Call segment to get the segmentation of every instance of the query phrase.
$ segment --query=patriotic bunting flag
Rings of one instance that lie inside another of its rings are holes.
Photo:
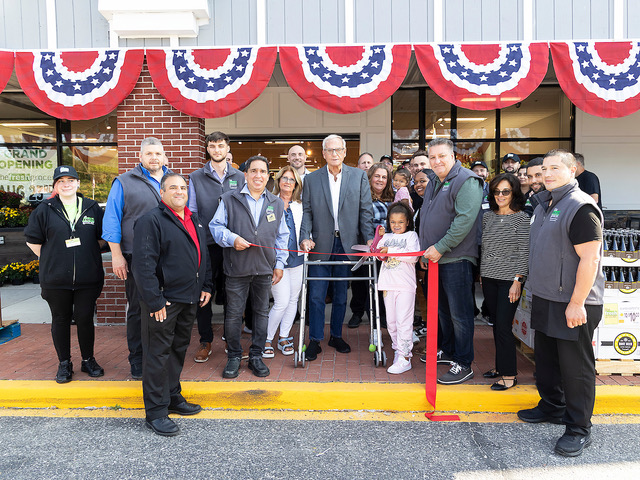
[[[141,71],[144,55],[143,50],[112,50],[75,51],[67,52],[60,51],[16,52],[16,71],[18,79],[25,93],[37,107],[48,114],[58,118],[73,120],[83,120],[96,118],[110,113],[127,97],[136,84]]]
[[[615,118],[628,115],[640,109],[640,42],[557,42],[550,44],[556,74],[561,87],[569,99],[579,108],[589,114],[606,118]]]
[[[4,89],[7,83],[10,78],[13,71],[14,61],[14,51],[0,51],[0,93]]]
[[[170,104],[183,113],[200,118],[215,118],[230,115],[246,107],[261,94],[271,77],[276,59],[277,51],[276,47],[234,47],[223,49],[203,49],[147,50],[147,64],[154,83],[157,89]]]
[[[507,107],[523,100],[537,88],[544,78],[548,65],[548,47],[546,43],[505,43],[496,45],[480,44],[475,45],[464,44],[414,45],[418,66],[430,87],[442,98],[459,107],[474,110],[487,110]]]
[[[301,99],[314,108],[340,114],[361,112],[375,107],[384,101],[396,91],[406,76],[411,54],[411,45],[388,45],[383,44],[367,46],[287,46],[279,48],[281,66],[288,83]]]

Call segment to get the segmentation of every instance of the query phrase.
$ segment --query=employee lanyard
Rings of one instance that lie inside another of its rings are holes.
[[[81,202],[80,197],[76,197],[77,205],[74,219],[72,221],[67,212],[66,208],[63,203],[63,214],[68,221],[70,225],[72,233],[72,234],[75,233],[75,227],[82,213],[81,208]]]

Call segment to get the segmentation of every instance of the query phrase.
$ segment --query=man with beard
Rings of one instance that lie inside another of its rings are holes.
[[[517,175],[518,170],[520,167],[520,159],[518,155],[513,153],[508,153],[503,157],[502,164],[502,170],[506,173],[511,173]]]
[[[311,172],[305,166],[307,158],[306,150],[300,145],[294,145],[289,149],[287,157],[289,163],[298,173],[302,181],[304,181],[305,176]]]
[[[542,171],[543,157],[536,157],[529,162],[527,166],[527,175],[529,182],[529,191],[526,197],[526,202],[523,210],[530,216],[532,216],[536,206],[538,205],[538,200],[533,196],[545,190],[543,179],[543,173]]]
[[[216,211],[221,195],[226,192],[241,189],[244,184],[244,175],[226,160],[229,153],[229,137],[222,132],[217,131],[208,135],[205,142],[207,156],[211,159],[202,167],[189,175],[189,199],[188,206],[190,211],[197,214],[203,224],[208,225]],[[206,229],[207,245],[215,287],[215,304],[225,304],[225,280],[222,265],[222,247],[216,244],[208,228]],[[197,321],[200,338],[200,345],[193,360],[198,363],[206,362],[211,354],[211,344],[213,340],[212,317],[211,305],[207,305],[197,310]]]

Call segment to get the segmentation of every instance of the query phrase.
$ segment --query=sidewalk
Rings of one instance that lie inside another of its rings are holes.
[[[184,389],[210,408],[281,408],[326,409],[421,410],[428,408],[424,395],[425,367],[416,354],[412,360],[413,369],[401,375],[389,375],[384,367],[374,367],[373,354],[368,351],[370,327],[365,323],[355,330],[344,327],[344,339],[353,347],[350,354],[340,354],[323,342],[323,350],[317,360],[295,368],[292,355],[285,357],[278,350],[274,359],[264,359],[272,374],[264,379],[257,378],[242,364],[239,377],[233,380],[222,379],[222,371],[226,363],[221,323],[214,323],[213,352],[208,362],[196,364],[193,360],[200,339],[195,325],[182,376]],[[45,319],[49,309],[39,296],[39,285],[18,287],[1,287],[3,319],[20,318],[22,335],[0,346],[0,407],[22,407],[65,406],[69,408],[117,405],[127,408],[141,408],[140,383],[132,380],[127,359],[126,328],[122,325],[96,327],[95,358],[105,370],[105,377],[91,379],[80,371],[80,358],[74,327],[72,327],[72,360],[76,363],[74,381],[66,385],[58,385],[53,380],[58,366],[48,324],[33,323]],[[534,364],[518,351],[518,387],[505,392],[492,392],[488,386],[494,381],[483,378],[482,373],[494,367],[494,349],[491,327],[477,323],[475,333],[474,378],[462,385],[438,387],[438,409],[473,411],[511,412],[537,401],[534,377]],[[598,400],[603,413],[639,413],[632,408],[625,410],[628,400],[640,405],[640,376],[597,376]],[[383,329],[383,343],[388,358],[394,358],[388,333]],[[221,322],[221,307],[214,307],[214,322]],[[248,350],[250,335],[242,334],[243,346]],[[297,344],[298,324],[291,330]],[[447,366],[438,366],[439,373],[445,373]],[[414,348],[425,345],[423,341]]]

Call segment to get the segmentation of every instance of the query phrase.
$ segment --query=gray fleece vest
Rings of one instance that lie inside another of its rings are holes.
[[[569,238],[569,231],[572,220],[579,209],[586,204],[592,204],[600,216],[601,226],[604,222],[601,211],[597,208],[597,204],[591,197],[580,190],[575,179],[568,184],[551,191],[544,191],[536,195],[540,203],[535,209],[531,224],[530,235],[529,275],[528,281],[532,294],[550,301],[565,303],[569,303],[575,287],[577,269],[580,260]],[[585,303],[589,305],[603,305],[604,281],[601,264],[599,263],[595,282]]]
[[[257,226],[255,223],[244,194],[238,190],[225,193],[222,197],[227,213],[227,227],[230,231],[239,235],[252,244],[274,247],[283,213],[285,208],[282,200],[269,192],[265,191],[265,197]],[[276,251],[270,248],[251,247],[242,251],[236,251],[233,247],[223,248],[223,266],[225,275],[232,277],[237,277],[257,275],[272,275],[276,261]],[[274,215],[274,219],[269,221],[270,215]]]
[[[213,175],[209,163],[203,167],[191,173],[189,177],[195,191],[198,216],[202,223],[208,225],[212,219],[218,207],[220,198],[223,193],[234,190],[240,190],[245,182],[244,174],[238,170],[230,166],[227,167],[227,174],[222,183]],[[207,245],[213,245],[215,242],[209,229],[207,227]]]
[[[447,233],[456,215],[455,206],[455,201],[458,193],[463,184],[470,178],[477,178],[479,186],[483,183],[482,179],[469,170],[462,167],[461,162],[457,160],[442,184],[436,176],[428,184],[424,196],[424,201],[420,211],[420,236],[421,248],[427,248],[441,240]],[[447,258],[478,257],[478,247],[476,239],[476,230],[474,226],[459,245],[442,256]]]
[[[134,168],[124,173],[117,177],[123,187],[124,199],[123,213],[121,227],[121,249],[123,253],[131,254],[133,247],[133,227],[137,219],[159,204],[161,199],[159,194],[142,171],[140,163]]]

